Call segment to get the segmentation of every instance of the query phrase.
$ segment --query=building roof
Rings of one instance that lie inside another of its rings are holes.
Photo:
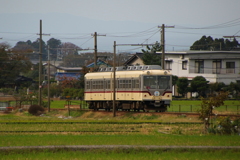
[[[103,61],[99,59],[97,61],[97,66],[102,66],[102,65],[106,67],[110,67],[112,66]],[[95,62],[91,63],[85,67],[91,68],[94,67],[94,63]]]
[[[81,74],[78,72],[69,72],[71,73],[67,72],[56,72],[55,76],[55,80],[60,81],[64,79],[61,79],[65,77],[68,78],[73,78],[77,79],[81,77]]]
[[[132,54],[134,55],[130,57],[124,64],[124,65],[128,65],[135,61],[137,59],[142,59],[144,53],[140,52],[135,53],[137,54]],[[157,53],[155,54],[159,54],[159,55],[161,54]]]
[[[174,54],[178,55],[187,54],[191,55],[196,54],[220,54],[218,53],[227,54],[240,54],[240,51],[199,51],[191,50],[189,51],[182,51],[184,52],[171,51],[173,52],[169,51],[165,52],[165,54]],[[161,54],[163,52],[156,52]]]

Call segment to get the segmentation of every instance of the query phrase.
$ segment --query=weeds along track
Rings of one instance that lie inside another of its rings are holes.
[[[130,134],[134,134],[138,133],[143,134],[156,133],[173,134],[181,132],[182,133],[198,133],[204,125],[200,122],[0,122],[0,134],[19,134],[17,133],[26,134],[40,134],[44,133],[49,134],[90,134],[88,133],[95,134]]]
[[[175,115],[182,116],[180,115],[185,116],[183,115],[188,116],[194,116],[198,117],[199,115],[199,113],[195,112],[152,112],[154,111],[150,112],[136,111],[116,111],[116,113],[130,113],[128,112],[140,114],[149,113],[153,113],[157,115]],[[81,109],[81,111],[89,111],[96,112],[105,113],[109,113],[113,111],[109,111],[101,110],[96,111],[89,109]],[[216,114],[219,116],[225,116],[236,117],[240,117],[240,114]],[[62,109],[58,109],[54,108],[56,109],[50,109],[52,110],[65,111],[69,110],[66,108]],[[79,111],[79,109],[70,109],[70,111]],[[214,113],[212,116],[216,116]]]

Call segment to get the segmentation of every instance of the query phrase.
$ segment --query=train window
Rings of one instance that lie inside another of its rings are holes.
[[[86,84],[86,89],[90,89],[90,81],[87,81]]]
[[[135,80],[135,88],[139,88],[140,86],[139,80]]]
[[[159,86],[160,89],[169,89],[170,87],[170,76],[158,76]]]
[[[122,88],[120,89],[125,88],[125,80],[120,80],[119,83],[119,88]]]
[[[145,66],[146,71],[148,68],[149,70],[149,66]]]
[[[131,89],[132,88],[131,85],[131,80],[126,80],[127,82],[127,86],[126,87],[127,89]]]
[[[170,76],[144,76],[144,82],[143,82],[145,90],[146,89],[166,89],[170,88]]]
[[[96,82],[94,81],[92,81],[92,89],[96,89]]]
[[[110,80],[107,80],[106,83],[106,89],[110,89]]]
[[[136,88],[135,89],[139,88],[139,80],[135,79],[133,80],[132,81],[132,88]]]
[[[98,89],[103,89],[103,81],[99,81],[98,84]]]

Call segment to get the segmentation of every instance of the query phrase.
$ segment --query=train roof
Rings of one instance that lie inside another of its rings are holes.
[[[139,70],[162,70],[162,67],[158,65],[140,65],[138,66],[120,66],[116,67],[116,71],[132,71],[136,70],[134,71]],[[102,68],[99,68],[97,72],[111,72],[113,71],[113,67],[106,67]]]
[[[171,75],[171,73],[167,70],[162,70],[160,66],[154,65],[147,65],[143,66],[129,66],[124,68],[120,67],[116,67],[116,77],[138,77],[141,75]],[[86,74],[85,77],[85,78],[90,79],[96,79],[101,77],[104,78],[111,78],[113,75],[113,70],[112,72],[113,67],[112,67],[108,67],[104,69],[106,70],[102,70],[97,72],[91,72]],[[111,68],[111,70],[109,69]]]

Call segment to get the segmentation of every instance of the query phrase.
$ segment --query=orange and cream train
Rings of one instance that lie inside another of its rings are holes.
[[[115,76],[115,104],[116,110],[125,110],[146,111],[153,110],[163,112],[167,110],[167,106],[169,106],[172,99],[172,74],[167,70],[162,70],[160,66],[156,65],[145,65],[143,66],[138,66],[116,67]],[[89,109],[99,110],[100,109],[111,110],[113,107],[114,92],[113,88],[114,84],[113,82],[114,76],[113,67],[106,68],[101,68],[96,72],[87,73],[85,76],[85,94],[84,96],[85,100],[89,105]]]

